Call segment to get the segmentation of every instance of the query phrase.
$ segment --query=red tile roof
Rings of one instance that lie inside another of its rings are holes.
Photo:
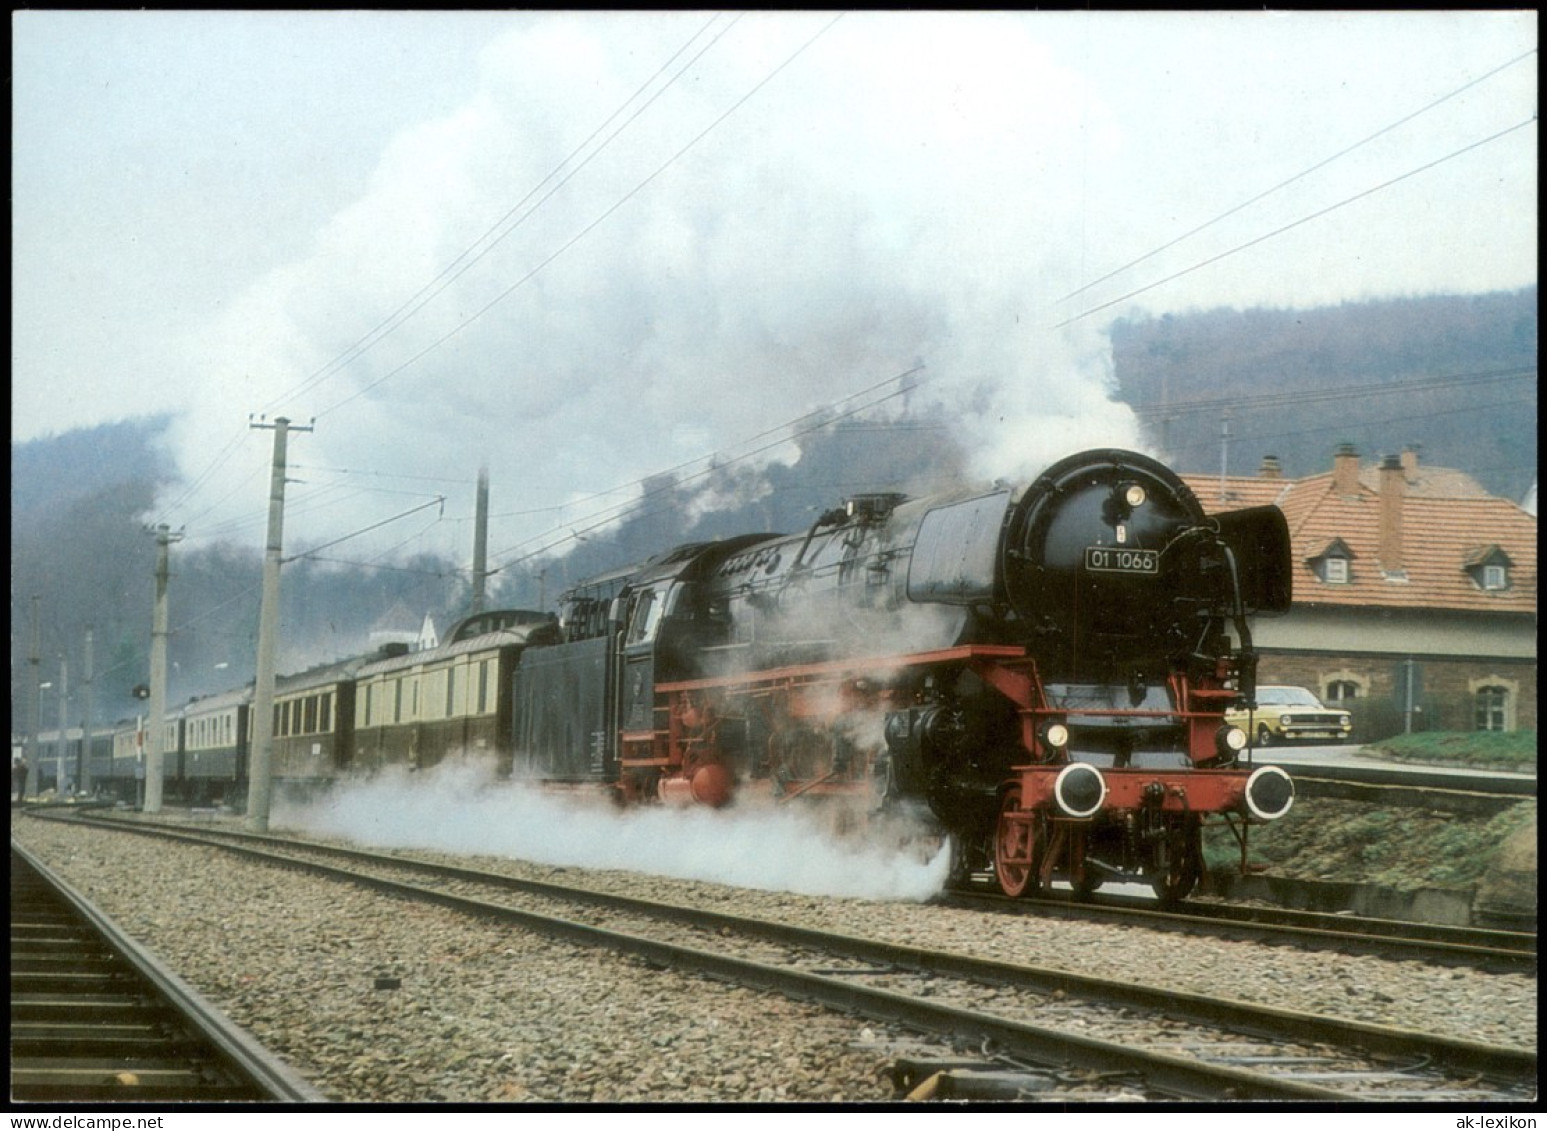
[[[1220,476],[1183,475],[1208,513],[1274,503],[1284,511],[1291,533],[1294,561],[1294,599],[1296,604],[1402,608],[1435,608],[1535,615],[1537,568],[1537,520],[1510,500],[1489,496],[1474,480],[1460,472],[1441,468],[1410,468],[1401,509],[1403,573],[1389,577],[1380,560],[1380,469],[1361,469],[1357,495],[1335,494],[1331,472],[1296,480],[1255,477],[1228,477],[1222,504]],[[1347,584],[1323,581],[1312,564],[1338,538],[1352,551]],[[1507,589],[1483,590],[1468,567],[1477,567],[1492,546],[1500,548],[1509,560]]]

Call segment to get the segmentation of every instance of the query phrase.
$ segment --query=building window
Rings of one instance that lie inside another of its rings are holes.
[[[1349,580],[1349,561],[1344,558],[1332,557],[1324,560],[1324,579],[1327,583],[1336,584],[1347,584]]]
[[[1359,697],[1359,686],[1351,680],[1341,679],[1329,682],[1325,699],[1329,703],[1340,703],[1352,701]]]
[[[1488,590],[1503,590],[1508,588],[1508,578],[1506,568],[1502,565],[1486,565],[1483,570],[1483,589]]]
[[[1507,717],[1509,701],[1509,689],[1498,685],[1486,685],[1475,689],[1475,711],[1476,729],[1480,731],[1504,731],[1508,729]]]

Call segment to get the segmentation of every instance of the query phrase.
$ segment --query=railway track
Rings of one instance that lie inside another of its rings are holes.
[[[322,1101],[323,1096],[234,1025],[32,855],[12,841],[10,862],[11,994],[10,1021],[10,1092],[13,1103],[99,1102],[258,1103]]]
[[[1256,941],[1271,941],[1350,954],[1369,954],[1508,973],[1535,971],[1537,963],[1537,936],[1531,932],[1440,925],[1317,912],[1200,901],[1169,910],[1159,910],[1153,900],[1105,893],[1090,900],[1077,900],[1063,892],[1035,900],[1010,900],[995,891],[953,891],[937,900],[941,904],[992,909],[1005,914],[1026,914],[1143,926],[1147,928]]]
[[[631,954],[652,966],[669,967],[862,1015],[876,1021],[932,1035],[927,1048],[898,1047],[892,1077],[901,1094],[960,1097],[984,1087],[1001,1096],[1059,1097],[1074,1082],[1082,1091],[1104,1081],[1119,1096],[1151,1098],[1414,1102],[1521,1101],[1535,1095],[1536,1053],[1383,1027],[849,937],[789,925],[563,887],[394,855],[239,833],[160,828],[118,821],[112,829],[218,846],[264,862],[370,886],[395,897],[436,903],[468,914],[492,917],[558,938]]]

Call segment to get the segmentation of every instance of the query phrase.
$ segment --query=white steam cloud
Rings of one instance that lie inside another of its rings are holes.
[[[1133,445],[1137,434],[1129,409],[1109,402],[1101,331],[1052,331],[1051,305],[1071,279],[1081,205],[1064,172],[1118,143],[1101,99],[1028,21],[990,16],[849,15],[818,36],[831,14],[746,15],[585,167],[391,335],[323,381],[297,389],[464,251],[564,159],[707,19],[705,13],[534,17],[484,50],[474,93],[458,110],[404,128],[383,153],[364,193],[316,233],[311,252],[262,278],[186,346],[176,443],[189,476],[213,462],[252,408],[318,421],[317,432],[296,439],[290,457],[301,469],[286,533],[289,546],[315,544],[410,501],[359,492],[314,468],[372,469],[445,480],[453,516],[469,513],[478,461],[489,460],[496,518],[490,541],[496,554],[546,526],[585,521],[584,509],[523,520],[504,513],[543,509],[708,454],[925,362],[917,404],[965,427],[980,475],[1024,478],[1058,456],[1093,443]],[[228,510],[252,511],[264,498],[264,443],[248,438],[244,455],[204,487],[200,499],[232,498],[199,526],[219,530]],[[470,530],[453,545],[406,546],[467,554]],[[412,527],[391,527],[376,544],[390,547]]]
[[[319,419],[317,432],[296,440],[286,548],[327,543],[443,490],[448,519],[423,535],[393,523],[346,551],[468,555],[474,476],[484,460],[491,470],[495,553],[580,524],[602,504],[556,508],[707,456],[925,362],[913,409],[960,425],[977,474],[1021,479],[1076,447],[1134,444],[1131,415],[1110,403],[1105,323],[1124,314],[1263,305],[1300,307],[1386,295],[1467,292],[1532,285],[1537,277],[1536,12],[280,12],[20,12],[16,40],[14,439],[148,413],[175,415],[174,453],[193,488],[163,502],[191,548],[222,538],[262,545],[268,445],[245,428],[249,411]],[[453,264],[467,269],[367,352],[328,370]]]
[[[497,779],[488,764],[456,760],[416,774],[394,769],[367,780],[343,784],[326,798],[304,804],[276,804],[273,824],[307,834],[337,837],[373,847],[418,849],[518,859],[546,865],[625,870],[754,889],[811,895],[922,902],[942,889],[949,858],[943,847],[927,860],[904,846],[871,844],[830,833],[815,809],[738,807],[715,812],[701,807],[618,810],[599,797],[544,793],[537,787]]]

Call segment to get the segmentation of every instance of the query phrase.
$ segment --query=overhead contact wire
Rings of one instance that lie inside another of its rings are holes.
[[[1427,163],[1353,195],[1269,232],[1104,303],[1097,305],[1054,325],[1055,329],[1063,328],[1094,314],[1208,266],[1246,249],[1253,247],[1438,166],[1476,149],[1505,137],[1535,122],[1535,115]]]
[[[1063,302],[1075,297],[1173,247],[1237,213],[1312,174],[1478,85],[1536,53],[1533,48],[1399,119],[1298,173],[1127,263],[1061,297],[1058,301]]]
[[[410,367],[457,335],[511,295],[572,248],[658,178],[790,65],[806,50],[842,18],[841,12],[709,124],[663,163],[552,253],[469,317],[400,364],[345,398],[318,413],[320,418],[350,403]]]

